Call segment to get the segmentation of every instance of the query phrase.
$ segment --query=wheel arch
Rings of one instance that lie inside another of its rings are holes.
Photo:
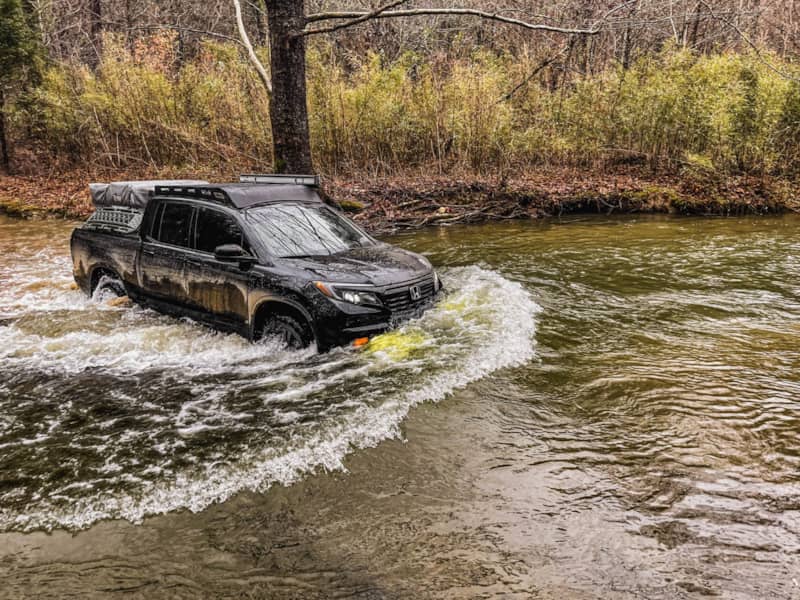
[[[274,297],[276,298],[266,298],[258,303],[254,309],[253,316],[251,320],[250,337],[253,340],[257,340],[264,322],[269,314],[284,314],[300,320],[306,325],[312,337],[312,342],[316,343],[318,339],[317,331],[314,322],[314,320],[309,311],[301,304],[290,299]]]

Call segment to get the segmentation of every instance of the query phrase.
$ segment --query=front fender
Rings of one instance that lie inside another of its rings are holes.
[[[251,308],[248,327],[250,340],[254,340],[256,336],[257,315],[266,304],[274,304],[283,305],[300,313],[308,323],[316,340],[318,336],[317,328],[314,317],[305,305],[299,300],[288,293],[285,295],[267,290],[257,289],[251,291],[249,298],[249,303]]]

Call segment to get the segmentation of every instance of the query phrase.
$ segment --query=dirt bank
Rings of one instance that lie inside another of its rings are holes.
[[[766,178],[740,177],[721,180],[692,176],[660,175],[634,170],[615,171],[542,168],[510,178],[498,176],[431,176],[418,173],[385,178],[324,178],[324,190],[329,198],[372,231],[381,232],[435,225],[549,217],[572,213],[664,213],[717,216],[776,213],[800,210],[800,184]],[[49,176],[0,176],[0,211],[20,217],[48,217],[85,218],[92,210],[87,186],[90,181],[165,178],[200,178],[216,181],[235,180],[236,174],[172,170],[163,172],[102,172],[75,171]]]

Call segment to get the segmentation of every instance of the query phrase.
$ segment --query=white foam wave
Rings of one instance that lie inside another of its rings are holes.
[[[225,461],[199,465],[153,483],[141,484],[134,492],[106,492],[96,495],[85,494],[59,505],[41,505],[19,514],[0,508],[0,527],[21,530],[61,527],[84,528],[100,519],[123,518],[137,523],[147,516],[180,509],[199,511],[244,490],[263,491],[276,483],[289,485],[316,469],[344,469],[343,460],[352,450],[372,447],[384,440],[401,435],[399,427],[410,409],[420,403],[441,400],[456,390],[501,368],[525,363],[534,356],[535,315],[540,309],[521,285],[510,281],[495,272],[468,266],[446,272],[451,295],[421,319],[404,327],[405,332],[423,339],[414,353],[399,357],[390,352],[360,353],[339,351],[324,358],[296,356],[280,357],[286,368],[272,370],[265,379],[293,377],[302,383],[284,392],[283,403],[308,394],[322,394],[349,379],[398,370],[411,385],[388,382],[359,398],[347,398],[338,406],[349,405],[350,411],[325,413],[313,424],[301,423],[301,413],[276,409],[279,421],[296,427],[288,442],[256,448]],[[53,340],[15,326],[0,328],[0,361],[26,360],[36,368],[59,369],[66,373],[90,366],[117,373],[189,363],[194,370],[235,370],[238,362],[264,356],[265,349],[235,337],[214,334],[187,324],[167,324],[159,317],[137,314],[128,327],[103,334],[83,331],[70,333]],[[213,393],[183,404],[175,424],[181,435],[190,436],[224,419],[246,419],[248,415],[230,413],[221,394]],[[275,403],[277,393],[264,391],[264,404]],[[18,349],[9,355],[8,347],[14,343]],[[159,472],[158,465],[151,465],[151,472]],[[28,348],[21,355],[19,345]]]

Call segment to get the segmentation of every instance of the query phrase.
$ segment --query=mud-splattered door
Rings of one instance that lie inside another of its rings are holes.
[[[164,202],[157,210],[150,235],[143,240],[138,263],[138,278],[142,289],[148,296],[177,305],[184,305],[187,301],[187,291],[185,283],[185,263],[190,250],[190,236],[194,207],[187,203],[175,202]]]
[[[245,251],[249,251],[241,229],[233,216],[222,211],[206,207],[198,207],[194,237],[194,252],[188,259],[186,265],[186,280],[188,297],[191,305],[238,329],[247,322],[247,295],[249,276],[247,265],[237,262],[215,260],[214,251],[219,246],[233,244],[242,246]]]

